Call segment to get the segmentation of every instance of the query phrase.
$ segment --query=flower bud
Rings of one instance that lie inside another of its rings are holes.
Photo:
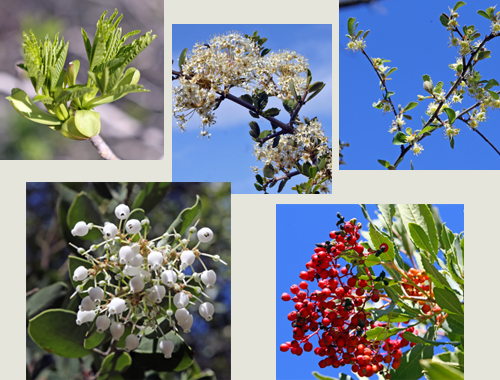
[[[189,333],[193,323],[193,316],[191,315],[189,315],[187,319],[183,322],[178,324],[183,328],[183,332],[185,333]]]
[[[93,320],[95,316],[95,312],[93,311],[89,311],[80,310],[77,314],[76,324],[79,325],[80,325],[83,323],[89,322],[93,321]]]
[[[151,266],[153,270],[157,270],[158,269],[162,266],[163,260],[163,256],[160,252],[156,251],[152,251],[148,256],[148,262]]]
[[[128,353],[129,352],[133,350],[138,347],[139,343],[139,339],[136,334],[131,334],[126,338],[125,343],[125,349]]]
[[[209,289],[213,288],[214,283],[215,285],[216,279],[216,273],[212,270],[208,270],[210,271],[204,271],[201,275],[201,279],[202,281],[207,287]]]
[[[173,341],[169,340],[162,340],[159,345],[160,349],[164,355],[167,359],[172,357],[172,353],[174,349],[174,345]]]
[[[120,264],[128,264],[130,260],[132,260],[134,256],[134,254],[130,246],[124,246],[120,248],[119,253],[120,260]]]
[[[206,227],[204,227],[198,231],[197,236],[199,241],[204,243],[209,242],[213,239],[213,234],[212,230]]]
[[[126,308],[126,304],[124,300],[120,298],[116,297],[111,300],[111,301],[108,306],[108,310],[111,315],[116,314],[122,313]]]
[[[184,269],[193,264],[195,257],[194,253],[191,251],[183,251],[180,258],[181,260],[181,268]]]
[[[130,280],[129,285],[132,291],[132,292],[137,293],[141,292],[144,288],[144,283],[143,279],[139,276],[135,276],[137,277],[134,277]]]
[[[109,328],[110,324],[110,320],[107,316],[103,315],[97,318],[96,323],[97,332],[100,333],[102,333]]]
[[[183,308],[185,308],[189,303],[189,298],[187,294],[183,292],[180,292],[175,295],[173,300],[174,304],[178,309]]]
[[[143,262],[143,258],[141,254],[136,254],[130,261],[130,265],[134,267],[140,267]]]
[[[82,281],[86,279],[88,275],[88,270],[84,266],[80,266],[74,270],[73,281]]]
[[[140,267],[134,267],[130,265],[126,265],[123,271],[126,275],[131,277],[136,276],[140,273],[141,269]]]
[[[89,296],[91,300],[97,303],[98,302],[103,299],[104,295],[104,290],[99,287],[94,287],[89,289]]]
[[[177,275],[175,271],[171,270],[167,270],[163,272],[161,278],[162,278],[162,282],[170,288],[174,286],[174,285],[177,281]]]
[[[78,221],[80,222],[76,223],[72,231],[71,232],[73,236],[84,236],[88,234],[89,229],[88,225],[84,222],[82,221]]]
[[[203,303],[199,306],[199,314],[207,321],[208,321],[212,320],[214,312],[214,307],[211,303],[207,302]]]
[[[90,311],[95,309],[96,307],[96,305],[90,296],[85,296],[87,297],[84,297],[80,305],[80,310],[85,311]]]
[[[118,232],[118,230],[115,224],[111,223],[106,223],[103,229],[103,234],[106,239],[108,239],[112,238],[116,236]]]
[[[123,220],[127,219],[130,213],[130,210],[128,206],[124,204],[119,204],[115,209],[115,214],[118,219]]]
[[[187,309],[183,308],[179,308],[175,313],[175,317],[178,323],[180,324],[186,321],[190,315],[189,311]]]
[[[156,303],[160,303],[164,297],[166,293],[166,290],[164,286],[158,285],[154,285],[148,290],[150,290],[149,295],[152,300]]]
[[[124,332],[125,328],[123,324],[118,322],[113,322],[111,325],[110,329],[113,339],[118,340],[120,339]]]
[[[125,226],[128,233],[130,234],[134,234],[138,233],[141,229],[141,224],[139,220],[135,219],[130,219],[132,220],[127,221],[126,226]]]

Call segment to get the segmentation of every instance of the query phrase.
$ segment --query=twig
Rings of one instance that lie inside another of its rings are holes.
[[[104,141],[100,136],[101,135],[97,135],[89,139],[92,144],[96,149],[101,157],[105,159],[106,160],[121,160],[114,153],[111,149]]]
[[[500,151],[483,135],[477,128],[473,128],[473,132],[474,131],[480,135],[500,156]]]
[[[39,291],[39,290],[38,286],[37,288],[35,288],[27,292],[26,293],[26,297],[27,297]]]

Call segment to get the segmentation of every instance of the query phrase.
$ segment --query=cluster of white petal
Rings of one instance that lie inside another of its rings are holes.
[[[125,350],[130,351],[138,347],[146,326],[166,336],[159,325],[166,319],[171,330],[189,333],[193,322],[193,317],[188,309],[199,301],[199,313],[207,322],[213,319],[214,307],[211,303],[201,301],[200,296],[208,297],[203,291],[214,287],[217,276],[213,269],[208,270],[200,257],[205,256],[224,263],[219,256],[201,252],[199,248],[200,243],[210,242],[213,238],[213,233],[209,228],[205,227],[197,231],[195,226],[191,227],[187,238],[183,238],[175,231],[171,234],[167,233],[155,239],[147,240],[147,234],[150,229],[148,219],[141,221],[129,218],[132,213],[127,205],[116,206],[115,214],[120,221],[118,226],[108,221],[103,227],[81,221],[76,224],[72,230],[73,236],[86,236],[91,229],[99,229],[103,235],[103,241],[87,251],[76,247],[90,264],[77,267],[72,274],[72,278],[76,285],[77,293],[89,293],[81,301],[76,321],[78,325],[96,320],[97,333],[104,333],[109,327],[113,339],[118,340],[123,335],[126,326],[131,326],[132,330],[125,340]],[[159,346],[166,358],[171,357],[174,343],[163,339]],[[188,248],[192,234],[197,234],[198,242],[194,247]],[[90,253],[104,247],[104,256],[96,258]],[[195,262],[200,262],[202,270],[198,274],[195,269]],[[190,267],[190,274],[184,273]]]
[[[295,134],[281,135],[278,145],[273,149],[273,139],[269,140],[261,146],[257,143],[254,144],[254,154],[259,162],[260,161],[265,165],[272,164],[275,169],[276,175],[280,172],[287,173],[295,169],[295,163],[303,163],[308,162],[312,164],[316,164],[315,159],[326,156],[328,160],[322,169],[318,171],[314,180],[316,184],[327,177],[320,190],[323,193],[328,193],[331,182],[332,162],[332,156],[328,138],[324,133],[321,123],[314,118],[309,124],[301,123],[297,126]],[[260,170],[256,167],[255,171]]]
[[[296,52],[287,50],[269,54],[261,58],[259,46],[253,41],[237,32],[232,32],[222,35],[213,37],[207,44],[196,44],[191,52],[186,58],[182,66],[182,74],[179,78],[179,85],[174,88],[173,93],[174,102],[173,113],[181,130],[185,130],[187,121],[196,113],[201,120],[202,136],[207,136],[206,128],[215,124],[215,116],[213,111],[217,98],[222,94],[227,94],[231,88],[237,87],[249,94],[254,94],[257,90],[264,91],[271,96],[276,96],[283,100],[292,98],[288,81],[293,80],[297,94],[304,94],[306,87],[306,75],[308,68],[307,60]]]

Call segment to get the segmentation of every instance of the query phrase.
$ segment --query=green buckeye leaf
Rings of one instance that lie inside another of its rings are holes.
[[[170,359],[166,359],[159,349],[159,340],[142,339],[138,348],[132,352],[132,359],[135,365],[136,365],[153,370],[163,372],[181,371],[192,365],[193,361],[193,352],[189,346],[184,341],[182,337],[172,331],[170,331],[165,335],[166,339],[174,342],[174,350]]]
[[[86,223],[94,223],[97,225],[103,225],[103,218],[96,203],[84,192],[80,192],[75,198],[68,211],[67,222],[68,227],[72,230],[78,221],[83,221]],[[97,240],[103,236],[100,230],[94,227],[93,229],[89,231],[87,235],[79,237],[80,239],[89,240]]]
[[[13,88],[11,92],[11,96],[5,98],[10,101],[15,110],[28,120],[41,124],[52,126],[60,126],[63,122],[53,115],[43,112],[40,108],[36,106],[26,93],[22,90],[17,88]]]
[[[186,57],[187,52],[187,48],[186,48],[184,49],[183,49],[180,55],[178,63],[180,69],[182,70],[182,65],[184,64]]]
[[[456,118],[456,114],[454,110],[450,108],[447,108],[444,110],[447,115],[448,116],[450,125],[453,124]]]
[[[33,98],[33,102],[41,102],[44,104],[50,105],[52,104],[54,100],[51,96],[45,95],[38,95]]]
[[[444,379],[449,380],[464,380],[464,373],[461,372],[448,365],[430,360],[421,360],[420,364],[426,371],[426,377],[430,380],[440,380]]]
[[[186,231],[188,227],[192,225],[196,217],[201,211],[202,207],[200,198],[197,194],[195,204],[191,207],[183,210],[169,227],[166,232],[168,234],[173,234],[175,229],[177,233],[182,234]],[[162,239],[158,245],[159,247],[169,245],[174,241],[174,236],[170,236]]]
[[[65,104],[72,100],[82,98],[85,94],[93,92],[94,90],[93,88],[89,88],[84,85],[78,84],[71,87],[66,88],[65,90],[61,91],[54,101],[54,105]]]
[[[263,169],[263,173],[266,178],[273,178],[275,173],[275,170],[272,164],[266,164]]]
[[[167,192],[170,183],[162,182],[150,182],[145,184],[141,191],[137,195],[134,200],[132,205],[132,209],[140,208],[143,209],[144,213],[148,213],[158,204],[162,201],[164,197]]]
[[[77,358],[89,355],[91,352],[83,347],[83,343],[85,335],[89,327],[85,325],[76,325],[76,313],[67,310],[59,309],[54,309],[43,312],[29,321],[28,332],[30,336],[36,344],[44,350],[55,355],[71,358]]]
[[[429,340],[419,336],[417,336],[407,331],[406,330],[403,334],[403,338],[411,342],[419,343],[436,346],[443,345],[451,345],[456,346],[460,345],[460,342],[440,342],[432,340]]]
[[[434,293],[435,298],[438,304],[441,308],[449,313],[449,317],[451,317],[459,322],[463,322],[464,317],[464,313],[463,306],[453,291],[447,289],[435,288]]]
[[[97,380],[113,380],[128,368],[132,363],[132,358],[128,353],[124,352],[119,352],[115,353],[112,353],[104,358],[102,362],[101,366]]]
[[[417,105],[418,107],[418,103],[416,102],[410,102],[404,107],[403,112],[403,113],[408,111],[416,107]]]
[[[42,288],[33,294],[27,299],[26,304],[26,315],[28,319],[32,318],[43,311],[55,306],[61,298],[65,297],[68,287],[64,282],[58,282],[51,285]]]
[[[338,379],[331,377],[319,374],[318,372],[313,371],[312,374],[316,379],[321,380],[338,380]]]
[[[79,71],[80,65],[80,61],[78,60],[74,60],[68,64],[68,68],[66,72],[66,76],[65,81],[69,86],[73,86],[76,85],[76,79]]]
[[[133,84],[121,84],[121,81],[116,88],[108,92],[104,95],[99,96],[84,104],[85,109],[91,109],[101,105],[113,102],[121,98],[130,93],[139,93],[150,92],[141,85]]]
[[[404,132],[398,131],[400,132],[397,132],[393,139],[392,143],[395,145],[403,145],[407,143],[407,137]]]
[[[88,138],[98,135],[100,132],[101,123],[100,122],[100,114],[94,111],[81,110],[77,110],[74,115],[74,122],[77,129],[82,135]]]

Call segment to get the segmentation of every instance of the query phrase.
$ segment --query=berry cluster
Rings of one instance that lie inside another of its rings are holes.
[[[388,250],[388,246],[384,242],[377,251],[367,250],[359,243],[361,223],[356,223],[356,219],[346,222],[341,215],[337,213],[339,230],[330,232],[331,241],[317,244],[310,261],[305,264],[307,270],[300,272],[299,276],[303,281],[290,287],[290,293],[283,293],[281,297],[283,301],[293,301],[296,309],[288,314],[288,320],[292,322],[293,332],[293,340],[280,345],[280,350],[286,352],[290,350],[292,354],[300,356],[304,352],[312,351],[317,355],[324,358],[318,363],[321,368],[332,366],[336,368],[350,364],[354,373],[368,377],[379,372],[389,379],[388,367],[399,368],[402,355],[401,349],[410,343],[401,337],[404,332],[400,332],[395,340],[385,339],[383,331],[379,336],[380,340],[368,340],[366,334],[369,330],[379,327],[390,328],[386,323],[372,321],[367,306],[368,301],[379,302],[383,296],[382,283],[389,284],[383,271],[375,279],[369,270],[364,266],[364,262],[369,255],[380,255]],[[310,291],[308,282],[316,282],[320,290]],[[341,257],[351,262],[343,267],[338,262]],[[312,341],[313,336],[318,336],[318,346],[314,349]],[[358,267],[357,275],[353,273],[354,267]],[[406,330],[413,332],[413,326]]]
[[[402,279],[402,287],[407,295],[415,299],[421,298],[417,301],[421,306],[422,312],[427,315],[438,314],[436,324],[440,324],[444,316],[440,314],[442,310],[437,304],[432,307],[429,303],[431,303],[428,299],[433,299],[434,297],[431,281],[429,277],[424,270],[419,270],[414,268],[410,268],[407,274],[408,280],[404,277]]]
[[[85,250],[70,243],[92,265],[76,267],[72,277],[76,287],[76,293],[89,293],[82,300],[77,315],[76,324],[95,321],[97,332],[102,334],[109,328],[114,341],[120,339],[127,325],[131,327],[131,333],[125,338],[125,350],[130,351],[138,347],[140,340],[148,326],[166,337],[159,324],[166,319],[168,326],[176,332],[181,329],[188,334],[194,320],[187,308],[200,300],[198,312],[207,322],[213,319],[214,307],[211,303],[200,301],[201,295],[208,297],[202,290],[212,288],[216,281],[216,273],[212,270],[208,270],[200,256],[206,256],[226,264],[218,255],[211,255],[200,251],[199,244],[212,241],[213,233],[209,228],[196,229],[196,225],[190,228],[188,238],[183,238],[175,231],[171,234],[167,233],[155,239],[147,240],[147,234],[150,229],[148,218],[141,221],[128,218],[132,213],[127,205],[121,204],[115,208],[115,214],[119,221],[119,226],[107,221],[103,227],[81,221],[76,224],[71,232],[75,236],[85,236],[91,230],[96,228],[102,232],[104,241]],[[174,348],[174,343],[166,338],[160,341],[160,349],[166,358],[170,358]],[[192,248],[187,248],[191,238],[197,231],[198,243]],[[96,259],[91,253],[102,247],[105,255]],[[197,259],[204,270],[197,273],[193,266]],[[173,238],[173,245],[165,245],[166,238]],[[192,274],[183,273],[187,268],[191,268]]]

